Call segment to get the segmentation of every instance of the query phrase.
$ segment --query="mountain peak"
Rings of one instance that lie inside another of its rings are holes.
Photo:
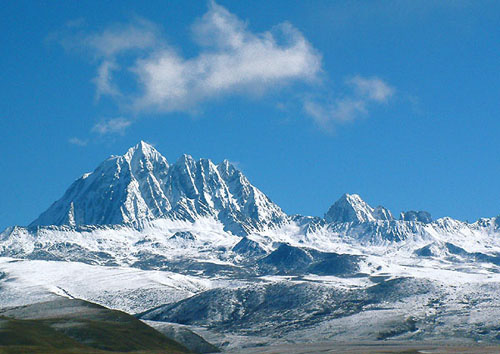
[[[150,144],[142,140],[139,143],[134,146],[129,148],[125,154],[123,156],[130,161],[134,156],[144,156],[149,158],[162,156],[161,155],[151,144]]]
[[[362,199],[358,194],[346,194],[343,195],[333,204],[325,215],[325,220],[330,223],[333,222],[362,222],[375,221],[376,219],[373,214],[375,210]]]
[[[373,216],[378,220],[385,220],[389,221],[394,220],[394,218],[391,212],[391,211],[384,207],[379,205],[374,209]]]
[[[76,225],[89,224],[93,225],[112,224],[127,224],[140,225],[143,221],[164,216],[164,210],[171,207],[166,199],[161,185],[169,170],[168,162],[153,146],[141,140],[139,143],[128,149],[126,153],[120,156],[113,156],[102,163],[91,173],[87,173],[73,183],[61,198],[54,203],[34,221],[29,226],[48,225]]]
[[[185,153],[181,155],[176,162],[177,165],[184,165],[189,164],[189,165],[194,163],[195,161],[193,157],[190,155]]]
[[[217,170],[218,168],[219,172],[223,173],[226,175],[232,174],[234,172],[238,170],[236,168],[229,160],[225,159],[217,165]]]
[[[365,203],[361,197],[357,194],[351,194],[345,193],[338,199],[340,200],[344,200],[350,203],[351,204],[361,203]]]
[[[400,216],[400,220],[407,221],[416,221],[424,223],[430,223],[433,221],[430,213],[426,211],[419,211],[409,210],[411,211],[407,211],[401,212]]]
[[[85,175],[73,183],[63,196],[29,226],[50,225],[80,225],[125,224],[140,226],[145,222],[158,218],[172,218],[193,221],[201,217],[212,217],[222,222],[227,230],[237,233],[246,233],[279,224],[287,217],[271,200],[255,187],[240,173],[235,174],[235,168],[227,162],[217,165],[208,159],[194,160],[192,156],[184,154],[170,167],[165,159],[151,144],[141,141],[121,156],[114,156],[100,164],[94,172]]]
[[[382,220],[389,221],[394,219],[392,214],[389,210],[382,206],[375,208],[372,207],[368,204],[357,194],[346,194],[343,195],[333,204],[325,215],[325,220],[330,223],[334,222],[338,222],[342,223],[347,222],[369,222],[377,220]]]

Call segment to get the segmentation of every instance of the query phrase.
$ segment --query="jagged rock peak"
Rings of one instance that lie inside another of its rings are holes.
[[[373,214],[376,219],[381,220],[388,220],[386,221],[394,220],[394,218],[390,210],[382,206],[377,206],[374,210]]]
[[[426,211],[416,211],[410,210],[412,211],[401,212],[400,216],[400,220],[407,221],[416,221],[424,223],[431,223],[433,220],[430,213]]]
[[[219,172],[225,175],[229,175],[233,173],[237,169],[226,159],[225,159],[217,165],[217,168]]]
[[[124,157],[128,158],[132,158],[134,156],[139,155],[148,157],[152,157],[161,156],[161,154],[150,144],[146,142],[141,140],[139,143],[132,147],[130,147],[124,155]]]
[[[325,220],[330,223],[335,222],[363,222],[374,221],[375,219],[373,215],[374,209],[361,199],[360,195],[354,194],[348,194],[346,193],[338,200],[333,204],[325,215]]]
[[[392,213],[387,209],[381,206],[374,208],[367,204],[358,194],[349,194],[345,193],[338,201],[333,204],[325,215],[325,220],[330,223],[335,223],[356,222],[360,223],[365,222],[371,222],[377,220],[393,220]]]
[[[141,140],[138,144],[128,149],[126,153],[122,156],[113,157],[110,159],[116,158],[119,160],[124,160],[130,164],[133,173],[135,174],[143,170],[153,171],[152,170],[155,166],[156,170],[161,169],[165,174],[169,167],[167,159],[163,156],[151,145]],[[152,165],[157,164],[157,166]]]
[[[93,172],[85,174],[74,182],[61,198],[54,203],[34,221],[29,226],[52,225],[73,225],[133,224],[138,226],[142,221],[162,217],[171,206],[164,194],[162,184],[169,171],[169,165],[166,159],[151,145],[141,141],[121,156],[112,156],[99,165]]]
[[[151,144],[141,141],[121,156],[112,156],[97,167],[94,172],[86,174],[72,184],[65,194],[29,226],[52,225],[72,225],[132,224],[140,227],[144,222],[158,218],[172,218],[193,221],[201,217],[213,217],[222,222],[229,231],[244,234],[282,223],[286,218],[286,214],[264,194],[250,183],[246,177],[226,160],[216,166],[210,159],[195,160],[190,155],[184,154],[172,166]]]
[[[178,159],[176,162],[176,165],[191,165],[195,163],[196,162],[192,156],[188,154],[182,154]]]
[[[152,145],[142,140],[138,143],[127,150],[127,151],[122,157],[128,161],[135,159],[140,159],[142,158],[156,160],[161,160],[166,162],[167,159],[160,154]],[[119,156],[113,156],[111,158],[121,157]]]

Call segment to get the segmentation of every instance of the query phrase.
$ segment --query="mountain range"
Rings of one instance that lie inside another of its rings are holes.
[[[287,214],[227,160],[217,164],[208,159],[196,160],[184,154],[172,165],[152,146],[142,141],[122,155],[111,157],[75,181],[63,195],[27,227],[12,226],[0,234],[0,307],[22,305],[53,296],[79,298],[131,313],[161,327],[165,322],[181,324],[210,337],[220,346],[235,347],[281,341],[342,340],[429,340],[500,341],[500,255],[500,217],[485,218],[469,223],[446,217],[434,220],[427,211],[403,211],[397,218],[383,206],[372,207],[357,194],[344,194],[320,217]]]
[[[218,221],[224,226],[224,230],[236,235],[246,235],[268,229],[275,229],[298,218],[307,219],[297,215],[290,216],[286,214],[262,192],[250,183],[244,175],[226,159],[217,165],[208,159],[194,160],[190,155],[183,155],[172,165],[152,146],[142,141],[121,156],[112,156],[101,164],[92,172],[86,173],[74,182],[59,200],[55,202],[35,220],[29,224],[28,228],[32,229],[38,226],[126,225],[142,229],[148,222],[158,219],[181,220],[192,222],[208,217]],[[381,206],[373,208],[355,194],[345,194],[332,205],[321,220],[312,217],[313,223],[344,224],[348,223],[355,224],[389,222],[389,225],[403,225],[407,222],[430,224],[433,220],[427,211],[411,211],[401,212],[398,223],[391,211]]]
[[[142,141],[121,156],[112,156],[97,167],[93,172],[85,174],[73,183],[62,197],[30,224],[30,227],[46,225],[102,225],[121,224],[141,227],[145,222],[160,218],[167,218],[193,221],[201,217],[213,217],[223,223],[226,229],[235,233],[247,233],[267,227],[277,226],[285,220],[286,214],[264,194],[250,183],[244,175],[226,160],[216,165],[210,159],[201,159],[197,161],[188,155],[181,156],[175,164],[170,165],[167,160],[152,146]]]

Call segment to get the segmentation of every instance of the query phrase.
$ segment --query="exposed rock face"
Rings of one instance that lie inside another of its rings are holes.
[[[239,234],[243,234],[281,224],[287,218],[283,211],[263,193],[251,184],[245,176],[226,160],[217,165],[207,159],[194,160],[190,155],[183,155],[173,166],[152,146],[142,141],[122,156],[114,156],[103,162],[94,172],[86,174],[73,183],[62,197],[30,224],[30,227],[46,225],[101,225],[124,224],[136,226],[142,226],[145,222],[159,218],[170,218],[194,221],[200,217],[211,216],[222,222],[228,231]]]
[[[325,220],[330,223],[348,223],[352,222],[357,223],[371,222],[381,220],[389,221],[394,219],[392,214],[389,210],[382,206],[374,208],[369,205],[356,194],[344,194],[338,201],[333,204],[325,215]]]
[[[375,210],[372,207],[362,200],[360,196],[356,194],[344,194],[338,201],[333,204],[325,215],[325,220],[330,223],[360,222],[367,222],[377,220],[374,214]]]
[[[0,233],[0,305],[6,307],[35,298],[57,295],[80,297],[142,314],[141,318],[206,327],[239,338],[250,335],[271,340],[281,337],[291,341],[332,339],[355,341],[393,338],[426,339],[464,338],[498,343],[498,320],[500,311],[500,217],[479,219],[475,224],[446,217],[433,221],[429,213],[422,211],[405,211],[397,221],[391,212],[382,206],[374,208],[355,194],[345,194],[330,207],[324,218],[300,215],[288,216],[227,161],[218,164],[184,155],[172,166],[151,146],[142,142],[122,156],[112,157],[74,183],[63,196],[27,228],[11,227]],[[199,342],[191,333],[168,327],[173,336]],[[456,323],[464,324],[458,331]]]
[[[416,221],[424,223],[430,223],[433,221],[430,213],[426,211],[405,211],[407,212],[402,212],[400,215],[400,220],[407,221]]]

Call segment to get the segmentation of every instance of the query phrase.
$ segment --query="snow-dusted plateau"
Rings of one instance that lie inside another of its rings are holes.
[[[426,211],[406,211],[395,217],[387,208],[370,206],[357,195],[345,194],[328,209],[323,217],[288,215],[227,161],[216,164],[207,159],[195,160],[187,154],[171,165],[152,145],[141,142],[121,156],[112,156],[90,173],[86,173],[72,184],[66,193],[27,227],[9,227],[0,234],[0,307],[18,306],[63,297],[78,298],[130,313],[159,329],[165,322],[186,326],[220,348],[231,349],[271,343],[323,341],[412,341],[500,343],[500,217],[484,218],[472,223],[446,218],[434,220]]]

